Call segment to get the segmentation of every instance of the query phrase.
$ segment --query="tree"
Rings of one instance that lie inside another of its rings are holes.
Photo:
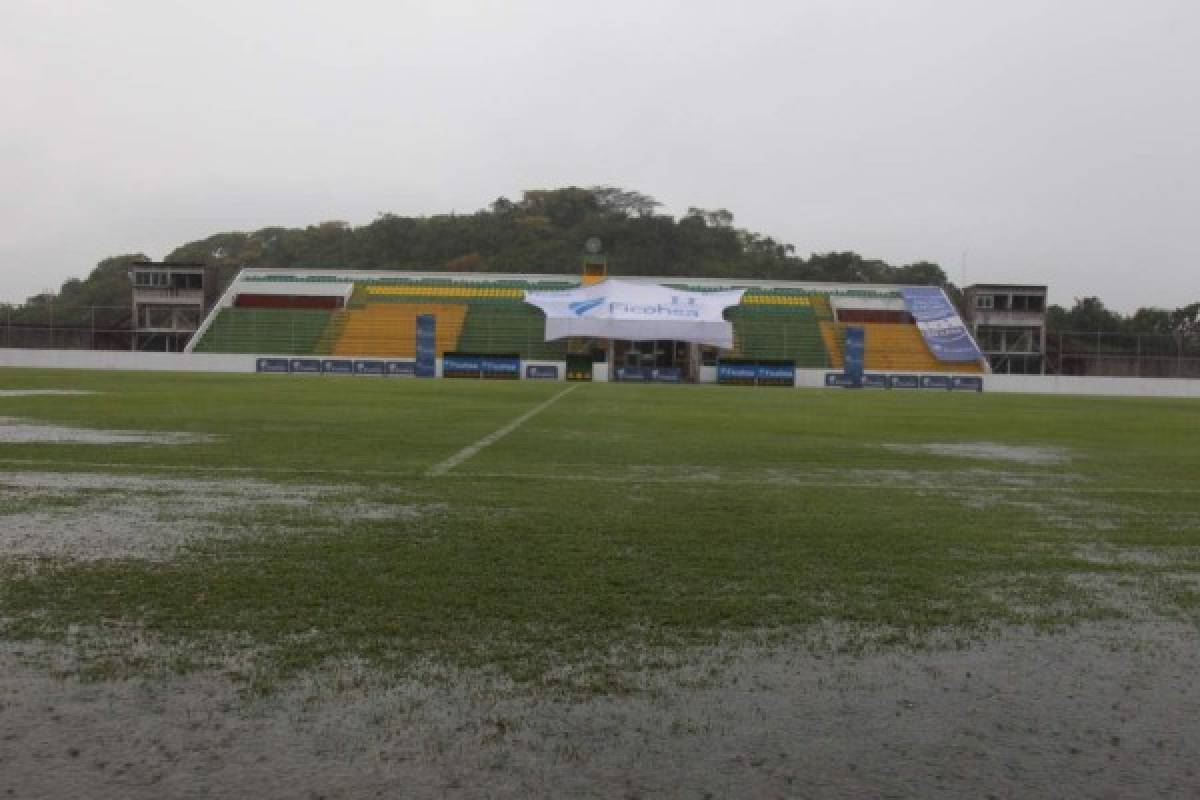
[[[1170,315],[1171,332],[1176,344],[1177,352],[1182,354],[1189,341],[1200,345],[1200,301],[1175,310]]]
[[[945,273],[940,266],[931,262],[922,261],[896,268],[892,275],[895,283],[918,285],[945,286],[950,283]]]
[[[1200,335],[1200,301],[1175,310],[1170,316],[1172,329],[1187,335]]]
[[[708,210],[696,207],[689,207],[685,219],[695,219],[703,222],[705,226],[715,228],[732,228],[734,219],[734,215],[726,209]]]
[[[615,187],[597,186],[590,189],[597,206],[603,213],[619,216],[633,216],[644,217],[653,215],[655,210],[662,205],[653,198],[640,192],[622,189]]]
[[[1119,332],[1123,326],[1123,320],[1120,314],[1107,309],[1099,297],[1075,298],[1074,306],[1068,311],[1059,306],[1051,306],[1048,313],[1048,322],[1053,330],[1060,331],[1091,332]]]
[[[507,215],[513,213],[517,208],[516,204],[511,201],[507,197],[501,196],[494,201],[490,206],[491,212],[496,215],[501,216]]]
[[[1149,308],[1139,308],[1132,316],[1123,321],[1123,325],[1128,332],[1133,333],[1160,334],[1170,334],[1174,327],[1171,313],[1161,309]]]

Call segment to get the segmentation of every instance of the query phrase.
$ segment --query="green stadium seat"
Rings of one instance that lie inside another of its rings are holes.
[[[198,353],[245,353],[291,355],[307,355],[316,353],[318,342],[329,325],[333,311],[324,310],[257,309],[223,308],[193,349]]]

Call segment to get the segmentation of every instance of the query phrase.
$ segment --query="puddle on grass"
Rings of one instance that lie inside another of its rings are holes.
[[[1072,552],[1073,557],[1084,562],[1105,566],[1124,566],[1168,568],[1179,565],[1185,566],[1200,562],[1200,547],[1188,547],[1184,546],[1148,548],[1124,547],[1098,542],[1086,542],[1076,546]]]
[[[356,659],[328,663],[258,699],[247,699],[221,671],[83,683],[69,675],[54,677],[27,652],[31,646],[0,643],[0,697],[4,698],[5,737],[0,738],[0,793],[12,789],[20,796],[65,796],[86,785],[92,798],[151,798],[166,794],[371,796],[404,786],[406,797],[532,796],[900,797],[1199,796],[1200,786],[1193,745],[1200,737],[1200,642],[1194,627],[1157,620],[1084,625],[1052,636],[1013,630],[969,647],[916,652],[899,648],[858,656],[788,644],[762,645],[730,638],[725,645],[686,654],[674,668],[614,671],[598,691],[565,694],[543,687],[518,687],[499,677],[426,664],[389,676]]]
[[[721,482],[724,478],[720,469],[709,467],[686,465],[679,465],[667,467],[648,465],[629,465],[624,473],[614,473],[619,477],[624,477],[629,481],[636,483],[651,483],[661,480],[686,483],[694,482],[701,483]]]
[[[1071,459],[1070,452],[1064,448],[1010,445],[995,442],[980,441],[974,442],[910,444],[891,443],[882,445],[886,449],[898,452],[920,452],[933,455],[996,461],[1006,461],[1035,466],[1053,465],[1065,463]]]
[[[976,513],[1006,508],[1030,512],[1038,520],[1059,530],[1116,532],[1126,526],[1131,518],[1145,515],[1142,510],[1125,505],[1100,500],[1094,496],[1080,497],[1071,495],[1068,490],[1061,492],[1046,492],[1028,495],[1015,494],[1011,492],[990,492],[986,490],[970,490],[957,495],[964,507]]]
[[[0,556],[41,556],[83,560],[131,558],[153,560],[168,560],[187,544],[203,538],[227,539],[275,529],[286,522],[286,514],[302,511],[308,524],[333,527],[348,521],[412,521],[443,509],[435,504],[394,504],[366,498],[358,487],[277,484],[259,480],[227,480],[168,478],[108,474],[0,472]],[[230,519],[231,513],[247,519],[244,525]]]
[[[0,417],[0,444],[58,443],[111,445],[117,444],[164,445],[201,444],[214,442],[224,438],[218,435],[176,432],[160,432],[129,430],[112,430],[79,428],[38,423],[11,417]]]
[[[691,465],[629,465],[622,471],[615,470],[604,474],[562,472],[558,473],[474,473],[472,477],[481,478],[492,477],[603,483],[672,484],[772,485],[806,487],[872,486],[895,488],[957,491],[967,488],[993,487],[1010,489],[1023,488],[1067,487],[1083,482],[1083,476],[1075,473],[1057,472],[1053,474],[1001,470],[982,467],[950,470],[857,467],[844,469],[813,467],[798,464],[794,467],[778,467],[747,469]]]
[[[46,396],[79,396],[96,394],[96,392],[89,390],[38,389],[0,389],[0,398],[13,397]]]

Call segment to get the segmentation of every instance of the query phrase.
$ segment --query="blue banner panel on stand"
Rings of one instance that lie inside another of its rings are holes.
[[[420,377],[436,377],[436,315],[422,314],[416,317],[416,353],[415,376]]]
[[[416,363],[413,361],[388,361],[386,364],[386,374],[390,376],[415,376],[416,372]]]
[[[526,365],[525,376],[528,379],[544,379],[557,380],[559,376],[559,368],[555,365]]]
[[[670,367],[668,368],[655,368],[651,370],[650,379],[655,382],[661,382],[678,383],[682,381],[682,368]]]
[[[322,362],[322,368],[325,373],[330,374],[354,374],[354,361],[346,359],[327,359]]]
[[[386,374],[386,362],[379,360],[356,360],[354,363],[354,370],[356,375],[382,375]]]
[[[747,385],[753,385],[757,379],[757,367],[754,363],[718,361],[717,370],[718,384]]]
[[[508,379],[515,380],[520,378],[520,359],[516,356],[484,356],[481,360],[481,374],[484,379]]]
[[[981,392],[983,391],[983,381],[982,377],[976,376],[954,376],[951,381],[951,388],[954,390],[963,390]]]
[[[756,381],[759,386],[795,386],[795,369],[793,364],[783,364],[759,363],[756,367]]]
[[[947,390],[951,388],[951,381],[949,376],[938,375],[936,376],[921,376],[920,383],[922,389],[943,389]]]
[[[443,355],[442,366],[442,375],[446,378],[481,378],[481,358],[478,356],[447,353]]]
[[[864,388],[889,388],[888,376],[884,374],[864,374],[862,384]]]
[[[920,377],[913,375],[891,375],[889,378],[890,387],[894,389],[916,389],[920,388]]]
[[[289,359],[283,358],[260,358],[256,360],[256,371],[263,373],[289,373],[290,365]]]
[[[844,352],[844,373],[849,382],[849,386],[856,387],[862,387],[863,372],[865,357],[865,330],[860,327],[847,327],[845,331]]]
[[[826,387],[835,387],[852,388],[856,386],[849,377],[842,373],[826,373],[825,380]]]
[[[616,373],[618,381],[631,382],[645,382],[648,378],[648,371],[638,367],[617,367]]]
[[[323,371],[320,359],[292,359],[290,363],[290,369],[292,373],[313,374],[319,374]]]
[[[900,289],[907,309],[911,313],[917,326],[930,350],[939,361],[975,362],[982,358],[982,354],[975,343],[960,316],[943,291],[937,287],[909,287]]]

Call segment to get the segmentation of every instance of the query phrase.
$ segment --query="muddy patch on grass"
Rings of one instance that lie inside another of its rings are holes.
[[[1035,466],[1058,465],[1071,460],[1071,453],[1063,448],[1039,446],[1023,446],[984,441],[971,442],[910,444],[884,444],[883,448],[898,452],[916,452],[934,455],[993,461],[1005,461]]]
[[[1196,796],[1200,789],[1193,744],[1200,736],[1200,645],[1195,627],[1143,620],[1135,624],[1090,625],[1048,637],[1012,630],[997,639],[959,649],[848,655],[788,645],[729,644],[688,654],[679,668],[614,674],[607,687],[586,695],[515,685],[493,676],[425,666],[402,676],[386,675],[355,659],[328,664],[259,699],[250,699],[220,672],[93,682],[52,677],[39,662],[12,645],[0,647],[1,791],[18,796],[69,796],[82,787],[94,798],[184,796],[355,797],[402,793],[407,797],[613,797],[658,796],[773,797]]]
[[[0,472],[0,556],[32,556],[84,560],[133,558],[161,561],[173,557],[185,546],[201,539],[226,539],[255,535],[285,527],[299,515],[307,529],[329,529],[358,520],[407,522],[444,510],[440,505],[427,503],[392,503],[364,498],[364,491],[356,487],[279,484],[258,480],[230,480],[163,478],[113,474]]]
[[[0,417],[0,444],[65,444],[114,445],[126,444],[137,445],[167,445],[204,444],[219,441],[226,437],[210,434],[129,430],[112,430],[81,428],[40,423],[13,417]]]
[[[90,390],[39,389],[0,389],[0,399],[10,397],[51,396],[80,396],[97,394]]]

